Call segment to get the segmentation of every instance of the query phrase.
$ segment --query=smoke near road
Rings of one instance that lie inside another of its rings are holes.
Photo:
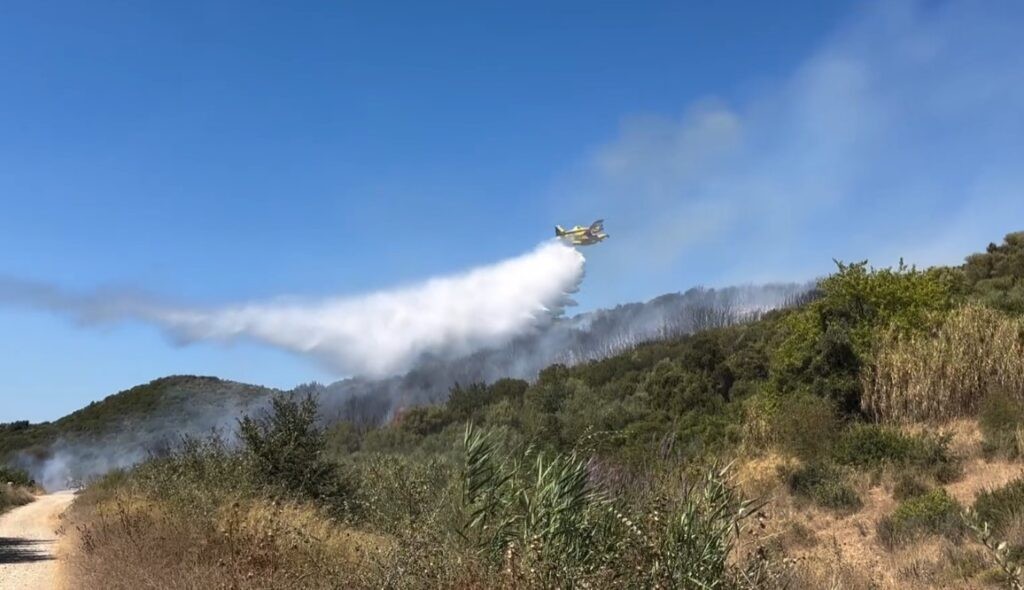
[[[112,292],[83,295],[70,293],[51,285],[0,278],[0,304],[27,306],[65,314],[86,325],[133,320],[153,324],[179,342],[252,340],[316,359],[340,375],[386,376],[406,371],[423,358],[456,358],[486,347],[497,346],[537,328],[562,312],[584,277],[584,257],[574,249],[552,239],[523,255],[458,274],[435,278],[411,286],[359,296],[318,299],[290,298],[207,309],[164,304],[144,297]]]

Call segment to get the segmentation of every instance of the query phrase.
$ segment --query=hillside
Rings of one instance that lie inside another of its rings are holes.
[[[547,367],[532,381],[513,379],[455,386],[442,404],[401,409],[383,425],[330,418],[325,430],[314,398],[274,397],[266,417],[241,422],[238,447],[199,442],[94,483],[73,506],[72,564],[86,588],[134,587],[156,570],[183,587],[202,585],[272,588],[660,587],[673,588],[1018,588],[1024,582],[1024,319],[1013,302],[1024,268],[1012,263],[1024,248],[1024,234],[1013,234],[960,267],[871,269],[866,263],[843,264],[796,305],[697,333],[639,344],[601,360]]]
[[[292,395],[313,394],[321,399],[323,417],[370,426],[382,423],[398,408],[443,402],[454,383],[492,382],[502,378],[534,379],[543,367],[558,362],[571,365],[591,359],[602,358],[646,341],[659,340],[729,323],[795,299],[808,289],[806,285],[782,284],[711,289],[694,288],[684,293],[667,294],[645,303],[628,304],[569,317],[556,318],[537,332],[523,336],[505,346],[451,361],[424,359],[406,375],[380,380],[346,379],[326,386],[313,383],[294,388]],[[53,422],[38,424],[19,422],[0,424],[0,457],[30,470],[43,484],[62,486],[65,479],[100,474],[111,468],[130,465],[152,451],[179,441],[183,435],[206,435],[215,429],[230,433],[238,418],[264,405],[274,390],[210,377],[174,376],[159,379],[112,395]]]
[[[45,486],[61,488],[67,480],[100,473],[112,468],[129,465],[164,446],[175,444],[185,435],[206,436],[216,429],[228,431],[234,428],[237,417],[263,405],[276,390],[209,377],[171,376],[116,393],[52,422],[33,424],[22,422],[0,424],[0,456],[27,470]]]

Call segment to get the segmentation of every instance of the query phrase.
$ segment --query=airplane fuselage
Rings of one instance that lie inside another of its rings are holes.
[[[603,230],[603,220],[598,220],[588,227],[576,226],[568,230],[564,229],[560,226],[556,226],[555,230],[556,236],[560,238],[567,243],[578,246],[590,245],[595,244],[607,239],[608,235]]]

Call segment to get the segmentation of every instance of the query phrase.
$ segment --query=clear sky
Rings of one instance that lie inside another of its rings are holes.
[[[1017,2],[729,2],[23,2],[0,6],[0,276],[48,283],[74,290],[128,289],[204,306],[288,296],[352,295],[410,283],[519,255],[549,236],[552,227],[605,218],[610,241],[588,251],[587,277],[577,298],[584,309],[643,299],[697,285],[811,278],[829,270],[832,258],[950,263],[1024,225],[1024,80],[1024,55],[1017,35],[1024,26],[1024,6]],[[40,311],[0,306],[0,420],[55,418],[112,392],[170,373],[206,374],[281,387],[337,377],[306,359],[254,344],[176,346],[151,327],[130,323],[89,328]]]

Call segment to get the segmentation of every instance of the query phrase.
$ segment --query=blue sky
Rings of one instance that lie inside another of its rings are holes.
[[[0,10],[0,276],[49,283],[73,290],[121,289],[204,306],[288,296],[354,295],[427,279],[521,254],[549,235],[552,226],[605,218],[611,241],[589,251],[580,309],[648,298],[691,286],[808,278],[829,271],[832,258],[949,263],[1024,225],[1020,156],[1024,153],[1024,54],[1016,37],[1024,21],[1024,8],[1013,2],[759,3],[737,2],[337,3],[21,3]],[[199,373],[282,387],[338,377],[304,358],[250,343],[175,346],[149,326],[127,323],[86,328],[46,312],[0,306],[0,419],[52,419],[110,393],[166,374]]]

